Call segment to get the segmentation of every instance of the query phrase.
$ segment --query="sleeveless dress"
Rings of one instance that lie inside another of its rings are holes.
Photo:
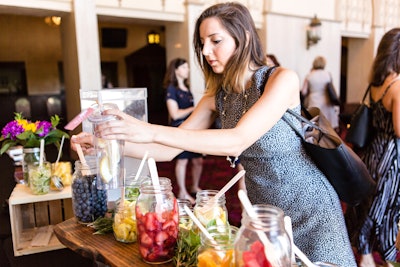
[[[291,217],[293,229],[294,242],[313,262],[320,261],[333,263],[343,267],[356,267],[354,255],[351,248],[340,202],[336,193],[326,178],[307,155],[299,138],[294,131],[284,120],[280,119],[270,130],[240,155],[240,159],[246,171],[246,187],[250,201],[254,204],[270,204],[281,208],[285,214]],[[246,110],[250,108],[260,97],[260,91],[268,67],[262,67],[253,74],[251,86],[243,93],[226,94],[222,89],[216,94],[216,105],[221,121],[221,128],[233,128]],[[288,113],[284,113],[287,118],[300,128],[300,122]],[[300,114],[300,105],[294,109]]]
[[[176,101],[179,109],[184,109],[195,106],[194,105],[194,99],[192,94],[191,91],[185,91],[171,84],[167,87],[166,100],[170,99]],[[183,151],[183,152],[176,156],[175,159],[189,159],[202,157],[202,154],[192,152],[188,151]],[[178,127],[181,124],[188,118],[190,114],[189,113],[186,117],[175,120],[171,119],[170,125],[174,127]]]
[[[371,101],[372,113],[373,111],[372,123],[376,134],[363,155],[362,158],[369,170],[373,179],[377,182],[377,190],[372,199],[372,205],[369,206],[368,215],[361,228],[358,238],[358,246],[359,252],[363,254],[370,253],[376,248],[386,260],[395,261],[397,253],[395,246],[395,242],[398,231],[397,223],[399,222],[400,202],[400,190],[399,153],[400,139],[396,137],[393,126],[392,117],[392,113],[386,110],[381,101],[390,87],[389,85],[383,95],[377,102]],[[373,246],[377,243],[377,247]]]

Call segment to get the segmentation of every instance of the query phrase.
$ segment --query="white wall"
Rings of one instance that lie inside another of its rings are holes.
[[[300,76],[300,85],[311,68],[314,58],[319,55],[324,56],[327,60],[327,64],[326,69],[332,73],[334,83],[339,91],[341,51],[340,25],[338,22],[330,20],[321,20],[322,25],[321,28],[322,32],[320,41],[316,44],[307,49],[306,42],[306,29],[310,22],[311,18],[292,16],[288,16],[274,13],[267,15],[267,21],[266,26],[267,30],[266,43],[266,52],[274,54],[282,66],[293,70]]]

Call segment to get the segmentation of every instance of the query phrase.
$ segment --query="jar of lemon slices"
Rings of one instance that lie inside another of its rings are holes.
[[[219,192],[216,190],[200,190],[196,195],[196,202],[193,211],[194,214],[202,224],[206,228],[211,226],[218,225],[218,226],[223,225],[229,225],[228,218],[228,212],[226,206],[225,194],[218,199],[212,198]]]
[[[136,202],[138,197],[139,197],[140,191],[139,192],[141,182],[146,179],[142,177],[138,178],[140,179],[130,181],[128,185],[127,183],[124,188],[124,198],[121,198],[118,204],[117,204],[114,216],[113,229],[115,239],[120,242],[129,243],[135,242],[137,239],[136,218],[135,209]]]

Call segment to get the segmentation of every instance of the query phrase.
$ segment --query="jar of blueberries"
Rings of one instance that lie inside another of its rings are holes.
[[[97,174],[96,157],[88,157],[86,160],[86,164],[82,164],[79,160],[75,162],[75,170],[73,176],[73,181],[71,186],[72,190],[72,200],[74,216],[79,223],[86,224],[93,222],[98,218],[104,216],[107,210],[107,190],[103,189],[98,189],[102,186],[97,186],[101,179],[97,179]]]

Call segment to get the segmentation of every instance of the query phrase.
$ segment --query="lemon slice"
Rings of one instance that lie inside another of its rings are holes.
[[[222,225],[226,224],[226,214],[224,210],[220,207],[216,206],[212,208],[203,213],[199,211],[202,209],[195,209],[194,212],[196,216],[203,225],[206,226],[213,220],[217,221],[216,222],[216,225]]]
[[[109,161],[107,157],[103,157],[100,162],[100,175],[103,181],[106,183],[110,182],[113,177],[110,169],[109,162]]]

